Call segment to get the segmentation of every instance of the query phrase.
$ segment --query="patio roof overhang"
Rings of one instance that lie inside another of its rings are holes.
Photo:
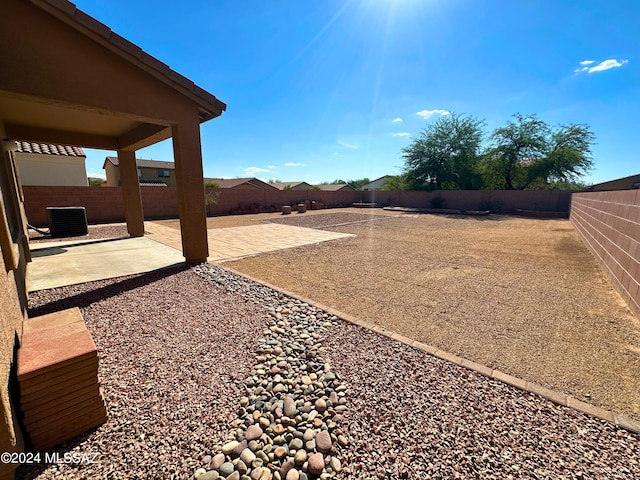
[[[67,0],[12,0],[3,3],[0,25],[0,129],[3,138],[113,150],[120,156],[125,215],[131,236],[140,236],[144,233],[142,207],[135,163],[135,151],[163,140],[173,138],[184,253],[188,261],[201,261],[207,258],[206,231],[199,124],[218,116],[226,109],[226,105],[214,96],[114,32],[108,27],[78,9]]]

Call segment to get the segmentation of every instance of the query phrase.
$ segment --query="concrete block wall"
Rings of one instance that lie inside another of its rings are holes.
[[[445,199],[445,208],[474,210],[490,208],[510,211],[521,209],[568,213],[571,193],[567,191],[555,190],[520,191],[436,191],[432,192],[416,191],[338,191],[334,192],[311,190],[304,190],[216,189],[206,188],[207,193],[218,193],[218,204],[207,208],[208,215],[227,214],[241,209],[246,210],[255,204],[265,208],[292,205],[301,202],[321,202],[326,207],[347,207],[356,202],[365,202],[419,208],[431,208],[431,198],[438,197]],[[23,186],[27,218],[31,225],[47,227],[46,207],[85,206],[89,224],[124,221],[121,187],[39,186]],[[178,218],[178,203],[176,187],[143,187],[141,189],[145,219]]]
[[[473,190],[463,191],[449,190],[447,191],[368,191],[362,192],[362,201],[366,202],[415,208],[431,208],[431,199],[439,197],[445,201],[444,208],[454,209],[481,210],[489,209],[494,210],[513,211],[518,209],[538,211],[557,212],[564,212],[568,214],[571,197],[571,192],[564,190],[532,190],[516,191],[494,190]]]
[[[570,215],[571,221],[610,278],[615,287],[636,315],[640,315],[640,190],[627,190],[623,191],[589,192],[573,194]]]

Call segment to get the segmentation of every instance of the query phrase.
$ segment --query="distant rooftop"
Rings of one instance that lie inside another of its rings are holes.
[[[136,159],[136,163],[137,167],[144,168],[155,168],[167,170],[175,170],[175,163],[173,162],[152,160],[142,159]],[[110,156],[105,158],[105,164],[103,164],[103,169],[107,162],[109,162],[116,166],[119,166],[119,161],[117,157],[112,157]]]
[[[41,154],[52,155],[66,156],[83,157],[87,157],[82,149],[83,148],[61,145],[45,144],[19,141],[15,141],[19,150],[16,151],[23,153]]]
[[[266,189],[277,189],[273,186],[254,177],[249,177],[247,178],[204,178],[205,184],[209,183],[213,183],[217,184],[221,188],[232,188],[241,185],[246,184],[250,184],[256,187]]]
[[[339,191],[344,189],[349,190],[356,190],[350,185],[345,183],[342,183],[338,184],[319,184],[314,186],[318,187],[320,190],[325,191]]]

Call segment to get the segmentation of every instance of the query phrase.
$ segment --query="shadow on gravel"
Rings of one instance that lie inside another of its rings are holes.
[[[68,441],[53,448],[46,452],[40,452],[36,462],[32,464],[22,464],[16,469],[15,476],[15,480],[34,480],[54,463],[67,462],[78,464],[83,464],[97,462],[98,458],[99,452],[89,452],[79,457],[77,453],[71,454],[72,449],[81,444],[100,427],[96,427]],[[26,440],[25,451],[37,453],[37,451],[31,448],[27,438]]]
[[[129,276],[118,282],[86,292],[71,296],[58,300],[33,308],[28,309],[28,316],[31,318],[63,310],[74,307],[83,308],[104,299],[116,296],[124,292],[145,286],[149,284],[189,269],[191,266],[183,263],[182,265],[174,266],[156,270],[134,276]]]

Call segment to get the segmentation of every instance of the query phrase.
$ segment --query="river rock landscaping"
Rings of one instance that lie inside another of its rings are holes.
[[[266,308],[271,318],[257,348],[256,363],[245,382],[246,394],[240,400],[237,419],[232,422],[226,442],[205,458],[205,465],[194,473],[192,480],[215,480],[219,478],[230,480],[303,480],[319,477],[327,480],[343,469],[337,453],[340,446],[346,446],[348,441],[339,427],[347,407],[346,388],[322,356],[323,348],[322,338],[337,318],[317,308],[293,299],[284,302],[274,290],[246,281],[239,281],[239,277],[216,267],[201,265],[194,270],[209,280],[232,290],[251,291],[251,296]]]

